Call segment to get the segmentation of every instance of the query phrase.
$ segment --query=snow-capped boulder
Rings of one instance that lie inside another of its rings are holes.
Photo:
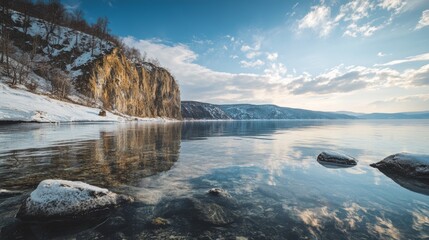
[[[397,154],[391,155],[387,157],[381,161],[377,163],[371,164],[372,167],[377,168],[382,172],[393,173],[408,177],[418,178],[425,179],[429,180],[429,155],[424,155],[405,153],[399,153]]]
[[[38,186],[25,201],[22,205],[17,214],[17,218],[24,220],[38,221],[41,220],[65,220],[76,219],[82,217],[90,217],[102,213],[107,213],[112,208],[120,204],[131,200],[131,198],[114,193],[108,190],[77,181],[57,180],[48,179],[40,182]]]
[[[357,165],[357,160],[354,158],[346,154],[338,152],[330,151],[324,151],[318,155],[317,160],[320,163],[325,166],[333,165],[334,166],[344,166],[348,167]]]

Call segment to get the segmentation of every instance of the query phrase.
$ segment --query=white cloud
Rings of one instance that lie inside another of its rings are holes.
[[[378,52],[377,55],[378,57],[382,57],[386,56],[386,54],[382,52]]]
[[[240,65],[245,68],[248,68],[261,66],[265,64],[262,60],[258,59],[254,61],[240,61]]]
[[[291,93],[296,94],[319,94],[342,93],[350,92],[363,89],[378,89],[396,86],[404,88],[415,86],[429,86],[429,64],[416,69],[408,69],[401,72],[388,68],[371,68],[360,66],[351,66],[345,67],[341,65],[336,67],[325,73],[320,74],[314,77],[310,75],[304,75],[287,84]]]
[[[250,52],[246,53],[246,58],[251,59],[252,59],[262,54],[260,53],[262,52],[256,51],[248,51]]]
[[[253,44],[255,45],[252,47],[249,45],[243,44],[241,48],[242,53],[243,52],[254,51],[259,51],[261,46],[261,41],[257,41]]]
[[[405,63],[421,61],[429,61],[429,53],[426,53],[422,54],[413,56],[405,57],[407,58],[392,61],[382,64],[377,64],[374,66],[390,66]]]
[[[428,9],[424,11],[423,10],[422,15],[415,29],[420,29],[429,25],[429,9]]]
[[[287,72],[287,68],[281,63],[271,63],[268,68],[264,70],[265,75],[274,80],[279,80],[285,77],[285,75]]]
[[[336,23],[331,20],[331,11],[330,7],[321,5],[319,6],[314,6],[312,7],[310,12],[303,18],[299,21],[298,25],[298,29],[300,30],[307,29],[311,29],[316,32],[317,32],[320,37],[326,37],[336,25]]]
[[[375,101],[368,104],[369,107],[377,109],[381,109],[385,112],[396,112],[398,108],[403,109],[407,109],[407,111],[420,111],[429,109],[429,94],[418,94],[416,95],[410,95],[406,96],[394,97],[383,100]]]
[[[355,22],[363,18],[365,18],[369,16],[369,12],[375,8],[375,6],[373,2],[368,0],[355,0],[341,6],[339,16],[344,16],[344,20],[346,21],[350,21]]]
[[[272,61],[276,61],[278,57],[278,53],[276,52],[272,52],[274,53],[267,53],[267,60]]]
[[[397,14],[398,13],[404,8],[407,3],[406,1],[400,0],[382,0],[378,5],[384,9],[390,10],[394,10]]]
[[[355,23],[351,23],[351,24],[347,26],[346,30],[343,35],[345,36],[356,37],[360,35],[363,36],[367,37],[373,35],[373,33],[379,30],[385,26],[383,25],[375,26],[368,24],[363,25],[359,26]]]
[[[332,10],[329,6],[325,6],[323,1],[320,5],[312,7],[310,12],[298,22],[298,30],[311,29],[319,34],[320,37],[326,37],[341,23],[347,24],[343,34],[343,36],[357,37],[360,36],[368,37],[390,24],[393,20],[395,15],[400,14],[406,5],[406,2],[402,0],[380,0],[378,4],[374,1],[370,0],[352,0],[340,6],[337,15],[330,16]],[[391,14],[386,20],[382,21],[378,14],[372,14],[377,10],[384,10]]]
[[[246,52],[252,50],[252,48],[248,45],[244,45],[241,47],[241,51],[244,52]]]

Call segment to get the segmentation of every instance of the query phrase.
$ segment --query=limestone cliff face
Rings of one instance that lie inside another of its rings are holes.
[[[92,97],[97,102],[101,103],[103,108],[113,111],[117,111],[129,115],[141,117],[166,117],[170,118],[181,119],[181,113],[180,90],[173,76],[166,70],[149,63],[138,65],[130,62],[119,49],[115,49],[110,53],[105,55],[92,63],[87,72],[83,78],[88,85],[86,94]]]

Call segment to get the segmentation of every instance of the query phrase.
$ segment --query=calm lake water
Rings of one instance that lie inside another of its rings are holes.
[[[379,120],[375,121],[353,120],[349,121],[238,121],[170,123],[84,124],[21,124],[0,126],[0,188],[23,192],[17,195],[0,197],[0,239],[167,239],[412,239],[429,239],[429,202],[428,189],[400,179],[392,179],[368,165],[394,153],[403,152],[429,154],[429,120]],[[57,178],[82,181],[136,197],[136,202],[118,208],[105,218],[96,221],[67,224],[51,223],[47,224],[23,223],[14,218],[22,200],[35,188],[40,181],[48,178]],[[325,150],[341,150],[357,158],[360,162],[355,167],[339,169],[327,168],[316,161],[317,154]],[[209,196],[206,191],[215,187],[225,189],[232,196],[228,198]],[[156,217],[167,219],[169,224],[161,228],[150,223]],[[213,211],[219,219],[213,220]]]

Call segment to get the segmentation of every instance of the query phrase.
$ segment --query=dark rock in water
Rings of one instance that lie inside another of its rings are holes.
[[[197,223],[204,223],[218,226],[230,224],[235,221],[235,216],[229,209],[219,205],[215,203],[206,203],[194,198],[184,198],[182,199],[177,199],[169,201],[161,202],[157,207],[155,211],[157,215],[168,218],[171,217],[181,217]]]
[[[331,168],[351,167],[357,165],[357,160],[349,155],[337,152],[329,151],[324,151],[318,155],[317,160],[319,163],[326,167]]]
[[[406,153],[399,153],[397,154],[391,155],[387,157],[378,163],[370,164],[371,167],[377,168],[382,172],[386,174],[387,173],[400,175],[406,177],[421,179],[429,182],[429,155],[422,155]]]
[[[108,219],[107,220],[104,224],[104,226],[109,228],[111,229],[115,229],[120,228],[126,226],[126,221],[123,217],[119,216],[115,216]]]
[[[209,194],[213,196],[225,197],[226,198],[231,198],[231,196],[226,190],[219,188],[213,188],[209,190],[208,193]]]
[[[25,201],[19,210],[16,217],[22,220],[31,221],[72,220],[95,217],[109,213],[110,209],[128,201],[133,201],[130,197],[116,194],[105,189],[94,186],[81,182],[77,182],[62,180],[43,180]]]
[[[169,225],[170,224],[168,220],[160,217],[156,217],[158,218],[154,218],[151,222],[152,226],[157,227],[164,227]]]
[[[226,209],[217,204],[214,203],[204,204],[200,202],[194,202],[194,207],[197,213],[197,216],[199,220],[210,224],[217,225],[226,225],[232,223],[234,220],[233,215]]]
[[[19,195],[23,193],[20,191],[8,190],[4,189],[0,189],[0,198],[5,197],[9,197]]]

